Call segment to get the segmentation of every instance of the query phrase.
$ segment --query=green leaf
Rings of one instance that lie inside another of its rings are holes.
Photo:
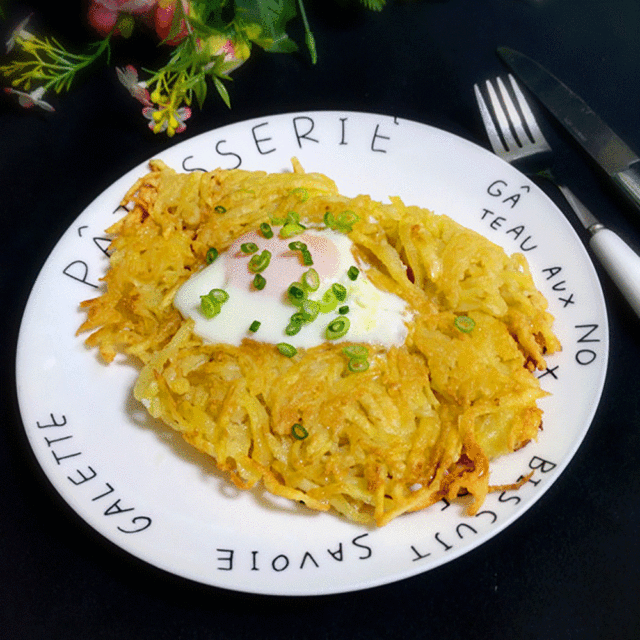
[[[259,36],[251,40],[266,50],[272,52],[291,53],[298,49],[297,45],[288,35],[285,29],[288,22],[297,15],[296,0],[235,0],[238,18],[246,25],[255,24],[259,25],[261,29]]]
[[[195,14],[200,18],[201,22],[215,29],[220,29],[226,26],[233,18],[233,0],[191,0],[191,4],[195,10]]]
[[[362,4],[367,8],[374,11],[381,11],[384,7],[386,3],[386,0],[361,0]]]
[[[218,92],[228,108],[231,108],[230,97],[228,92],[222,81],[218,77],[214,77],[213,79],[216,88]]]
[[[176,2],[171,26],[168,34],[164,42],[169,42],[176,38],[181,31],[182,27],[182,22],[185,18],[185,15],[183,7],[182,2]]]
[[[206,98],[207,92],[207,84],[205,76],[200,76],[198,80],[193,88],[194,93],[199,105],[200,109],[202,109]]]

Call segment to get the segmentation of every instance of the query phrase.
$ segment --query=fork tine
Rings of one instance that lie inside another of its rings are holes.
[[[506,110],[507,116],[513,127],[516,139],[519,145],[523,146],[527,143],[529,138],[519,113],[510,96],[506,86],[500,77],[497,77],[496,82]]]
[[[503,136],[507,150],[508,149],[521,146],[519,142],[512,134],[507,115],[493,86],[490,81],[487,81],[486,85],[492,107],[497,121]]]
[[[533,141],[539,145],[543,145],[550,151],[550,146],[539,127],[536,119],[526,99],[513,75],[509,74],[508,77],[515,96],[526,123],[533,138]]]
[[[490,111],[483,97],[478,84],[474,84],[474,92],[484,126],[494,153],[498,154],[507,150],[496,128]]]

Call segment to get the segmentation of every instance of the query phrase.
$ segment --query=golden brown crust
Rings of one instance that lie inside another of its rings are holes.
[[[239,488],[249,488],[261,480],[268,491],[322,510],[334,509],[354,521],[384,525],[402,513],[422,509],[443,498],[452,500],[462,493],[472,494],[471,513],[478,511],[489,489],[489,460],[519,448],[536,436],[543,415],[536,403],[544,394],[530,369],[545,367],[544,355],[560,349],[543,296],[537,291],[522,255],[507,256],[501,248],[449,219],[415,207],[407,207],[396,197],[386,206],[366,196],[342,197],[331,180],[319,174],[305,174],[294,161],[295,172],[273,175],[238,170],[182,175],[155,161],[151,172],[132,186],[122,203],[131,211],[109,230],[113,235],[111,267],[106,276],[106,293],[82,304],[88,316],[79,331],[92,331],[86,343],[97,348],[108,363],[120,352],[138,357],[143,366],[134,392],[152,414],[183,434],[186,440],[212,457]],[[239,236],[295,208],[302,219],[321,224],[325,211],[353,210],[360,218],[349,235],[359,254],[370,266],[366,274],[377,287],[403,297],[414,313],[405,345],[387,350],[369,344],[371,367],[364,373],[350,373],[341,345],[323,344],[286,359],[271,345],[247,340],[240,346],[204,344],[172,305],[177,288],[204,265],[209,246],[224,250]],[[465,334],[454,325],[459,314],[472,318],[476,326]],[[291,427],[303,423],[309,434],[303,441],[292,436]],[[309,196],[301,202],[299,188]]]

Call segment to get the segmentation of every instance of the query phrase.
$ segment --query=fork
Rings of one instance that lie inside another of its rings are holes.
[[[512,94],[500,77],[493,82],[486,80],[486,91],[489,97],[490,105],[485,102],[479,84],[474,85],[475,96],[489,141],[495,154],[522,170],[528,175],[536,175],[546,178],[558,188],[582,224],[590,233],[589,245],[603,266],[638,316],[640,316],[640,257],[615,233],[601,224],[569,188],[555,177],[552,171],[553,155],[551,147],[545,138],[523,93],[513,76],[508,75]]]

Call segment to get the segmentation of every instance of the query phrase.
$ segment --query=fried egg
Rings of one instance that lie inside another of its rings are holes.
[[[324,229],[309,229],[295,237],[283,238],[276,233],[269,239],[259,232],[250,232],[239,238],[209,265],[189,278],[176,293],[173,303],[183,316],[194,320],[194,331],[207,342],[239,346],[245,338],[273,344],[285,342],[297,348],[311,348],[327,341],[327,326],[341,317],[347,319],[348,332],[333,340],[367,343],[388,347],[404,344],[412,314],[406,302],[394,294],[378,289],[366,276],[366,265],[354,257],[352,242],[346,234]],[[317,274],[315,291],[306,290],[306,298],[322,306],[323,300],[331,299],[336,284],[342,293],[334,305],[326,304],[313,320],[303,322],[295,335],[288,332],[293,314],[300,311],[300,307],[291,302],[288,294],[290,285],[304,283],[310,270]],[[202,297],[221,289],[228,297],[219,305],[216,315],[208,318],[203,311]],[[259,273],[264,279],[262,288],[256,287],[255,274],[249,263],[253,255],[258,257],[266,251],[270,256],[268,266]],[[290,248],[292,242],[305,247],[309,256],[306,265],[302,251]]]

